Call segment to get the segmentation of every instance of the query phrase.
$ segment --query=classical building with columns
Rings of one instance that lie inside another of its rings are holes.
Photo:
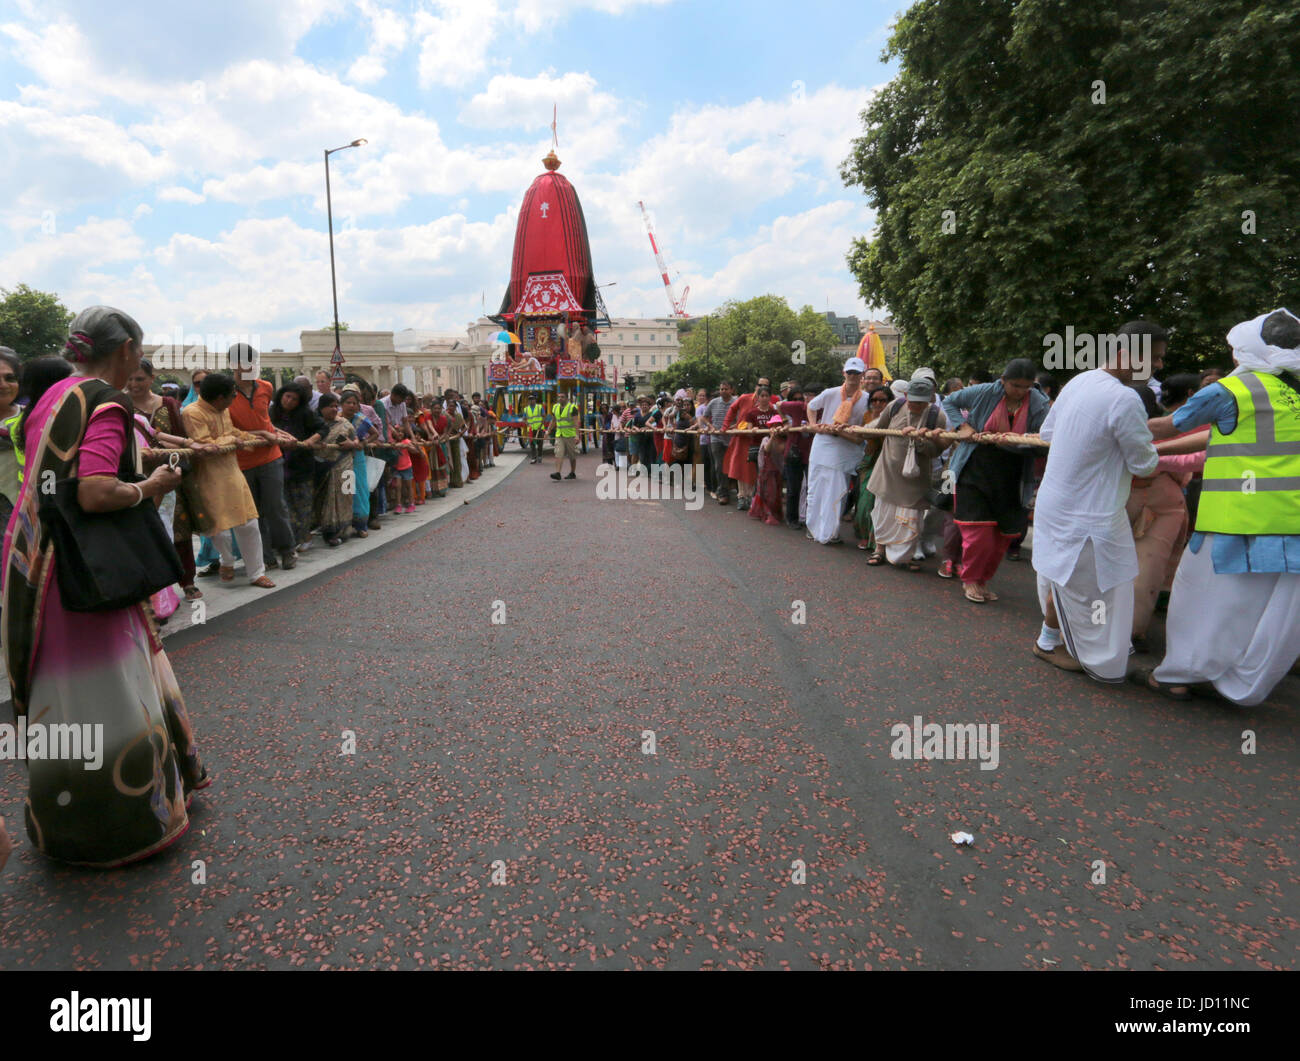
[[[396,349],[392,331],[348,331],[340,332],[343,372],[363,377],[382,390],[402,381],[418,393],[440,393],[449,387],[468,394],[486,388],[486,368],[491,356],[491,346],[486,344],[471,345],[469,338],[443,337],[420,342],[417,349]],[[262,352],[261,362],[264,369],[284,369],[313,378],[317,370],[330,371],[334,340],[332,328],[300,332],[301,350],[296,352],[276,350]]]

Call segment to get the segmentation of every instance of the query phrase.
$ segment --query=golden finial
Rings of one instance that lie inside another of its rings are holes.
[[[559,168],[561,162],[555,153],[553,148],[542,161],[546,169],[553,172]]]

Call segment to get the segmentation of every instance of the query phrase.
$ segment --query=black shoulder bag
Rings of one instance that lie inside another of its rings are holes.
[[[57,580],[63,607],[72,612],[110,611],[141,603],[152,594],[183,580],[184,572],[171,539],[151,498],[135,505],[106,513],[86,513],[77,500],[78,479],[71,478],[58,481],[40,500],[39,513],[54,548]],[[143,480],[135,474],[135,439],[129,400],[106,384],[100,389],[88,390],[87,425],[94,408],[107,402],[121,403],[128,413],[128,438],[119,467],[119,478],[132,484]]]

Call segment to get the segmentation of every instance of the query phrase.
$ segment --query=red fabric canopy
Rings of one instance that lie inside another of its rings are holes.
[[[499,312],[512,315],[519,312],[529,275],[539,273],[562,273],[579,311],[586,313],[595,313],[595,302],[590,249],[584,215],[576,192],[568,180],[557,172],[549,171],[538,176],[525,193],[517,223],[509,285]]]

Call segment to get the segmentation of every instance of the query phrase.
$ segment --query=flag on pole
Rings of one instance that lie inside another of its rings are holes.
[[[893,378],[886,365],[885,354],[882,341],[871,323],[858,346],[857,356],[862,359],[868,368],[875,368],[880,370],[886,383],[890,382]]]
[[[557,111],[557,104],[553,104],[553,120],[551,124],[553,136],[553,148],[558,148],[558,143],[556,127]]]

